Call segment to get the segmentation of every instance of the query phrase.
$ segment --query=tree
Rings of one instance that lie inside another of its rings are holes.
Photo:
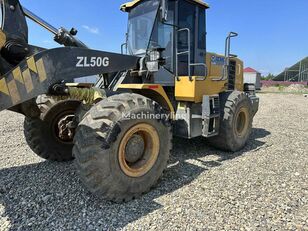
[[[262,76],[261,79],[264,80],[272,80],[275,76],[272,74],[270,73],[266,76]]]

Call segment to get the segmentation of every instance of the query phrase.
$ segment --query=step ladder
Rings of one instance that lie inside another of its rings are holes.
[[[220,104],[219,95],[215,95],[209,96],[205,95],[207,96],[203,96],[202,111],[202,136],[207,137],[211,137],[215,136],[219,134],[220,124]]]

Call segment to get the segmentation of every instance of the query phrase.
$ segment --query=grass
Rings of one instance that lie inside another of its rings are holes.
[[[285,86],[278,86],[278,90],[281,91],[283,91],[285,88]]]

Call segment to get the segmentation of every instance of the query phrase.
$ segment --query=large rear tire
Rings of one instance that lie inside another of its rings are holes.
[[[172,135],[171,126],[167,118],[163,118],[151,119],[137,116],[154,115],[162,115],[163,111],[161,107],[153,101],[140,95],[132,94],[119,94],[108,98],[95,105],[87,114],[79,125],[74,141],[75,145],[73,151],[75,158],[77,169],[85,186],[93,193],[99,197],[117,202],[122,202],[131,200],[150,190],[156,183],[161,176],[167,165],[170,151],[172,147]],[[123,117],[123,115],[131,115],[130,119]]]
[[[62,136],[59,136],[59,124],[62,120],[65,124],[66,123],[72,120],[77,109],[80,105],[80,102],[75,100],[65,100],[57,101],[51,97],[43,96],[39,96],[37,100],[38,106],[41,110],[41,114],[40,118],[34,118],[26,117],[24,123],[24,134],[27,142],[32,151],[42,158],[48,160],[61,162],[68,161],[73,159],[72,151],[73,147],[73,139],[72,134],[68,135],[67,131],[62,134]],[[63,120],[67,119],[67,121]]]
[[[220,130],[219,135],[208,139],[209,143],[213,146],[217,148],[225,151],[229,151],[233,152],[241,150],[246,144],[249,137],[251,133],[252,127],[253,117],[252,104],[249,98],[245,93],[237,91],[233,91],[232,93],[222,93],[220,96],[221,109]]]

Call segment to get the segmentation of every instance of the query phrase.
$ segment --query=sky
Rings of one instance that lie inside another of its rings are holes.
[[[224,43],[226,35],[231,31],[239,32],[239,37],[232,41],[232,53],[238,55],[244,62],[246,67],[251,67],[259,71],[265,75],[269,73],[277,74],[283,71],[287,67],[291,66],[301,59],[308,56],[308,13],[307,15],[308,4],[308,0],[296,0],[292,1],[282,0],[207,0],[210,7],[207,11],[207,48],[209,52],[224,53]],[[79,31],[78,38],[92,48],[107,51],[116,52],[120,52],[120,46],[125,40],[125,34],[127,27],[127,14],[120,11],[119,7],[126,0],[93,0],[89,1],[81,0],[57,0],[49,1],[27,0],[20,0],[21,4],[34,13],[57,28],[64,27],[68,29],[75,27]],[[29,22],[29,35],[30,43],[36,45],[49,48],[60,46],[53,42],[53,35],[31,22]]]

